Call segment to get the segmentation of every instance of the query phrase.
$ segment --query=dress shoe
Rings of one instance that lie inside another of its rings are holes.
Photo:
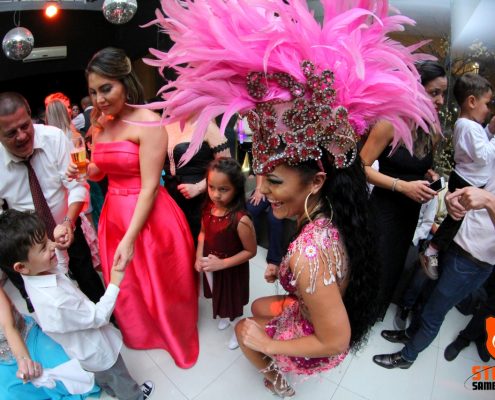
[[[482,340],[476,340],[475,342],[478,353],[481,360],[486,363],[489,362],[491,357],[486,347],[486,345],[484,341]]]
[[[393,369],[397,368],[404,369],[408,369],[413,363],[402,358],[401,352],[397,352],[397,353],[377,355],[373,356],[373,362],[382,367],[388,369]]]
[[[448,361],[453,361],[463,349],[469,345],[469,341],[459,336],[452,342],[452,343],[447,346],[444,352],[444,358]]]
[[[408,342],[409,338],[406,334],[406,330],[383,330],[380,335],[388,341],[394,343],[400,343],[404,344]]]

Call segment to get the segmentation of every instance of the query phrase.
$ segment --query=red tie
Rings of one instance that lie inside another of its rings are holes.
[[[34,207],[36,211],[46,225],[47,233],[48,238],[53,241],[54,240],[53,233],[56,224],[50,209],[48,205],[35,172],[31,165],[30,161],[32,156],[28,160],[22,161],[26,166],[28,171],[29,183],[30,188],[32,196]]]

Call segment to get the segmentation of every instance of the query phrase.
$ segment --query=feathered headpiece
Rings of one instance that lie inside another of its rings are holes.
[[[412,145],[411,128],[416,125],[429,132],[430,127],[438,128],[437,116],[432,103],[421,84],[414,62],[432,57],[411,54],[424,43],[406,47],[386,36],[391,32],[403,30],[403,24],[415,24],[412,20],[401,15],[388,16],[389,9],[387,0],[321,0],[324,12],[323,23],[316,21],[305,0],[183,0],[161,0],[163,12],[156,10],[157,19],[148,24],[158,23],[175,43],[168,52],[149,49],[156,58],[144,60],[149,64],[161,68],[175,68],[178,79],[168,83],[160,91],[164,101],[152,104],[151,108],[163,108],[166,122],[198,120],[190,147],[181,161],[186,163],[199,148],[209,122],[222,113],[221,132],[235,113],[248,114],[248,120],[253,131],[253,148],[256,172],[264,172],[282,162],[293,164],[309,159],[320,160],[324,148],[333,156],[336,167],[345,167],[355,158],[357,137],[379,120],[388,120],[395,128],[394,146],[401,142],[411,149]]]

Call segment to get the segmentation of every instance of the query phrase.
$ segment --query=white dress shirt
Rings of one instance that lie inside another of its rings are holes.
[[[50,126],[34,124],[34,153],[31,160],[31,164],[35,172],[50,209],[57,224],[62,222],[67,213],[68,206],[75,202],[88,202],[89,194],[86,184],[75,180],[68,182],[65,177],[65,173],[70,160],[70,142],[60,129]],[[22,163],[23,160],[11,154],[0,143],[0,209],[4,202],[7,202],[8,207],[19,211],[34,210],[34,206],[30,189],[27,167]]]
[[[457,244],[474,257],[479,260],[495,266],[495,228],[489,215],[487,210],[483,209],[481,210],[471,210],[466,213],[461,226],[454,239]],[[495,174],[492,174],[489,179],[484,189],[495,194]],[[491,171],[495,171],[495,162],[491,162]]]
[[[85,126],[85,121],[83,113],[81,112],[71,121],[75,128],[79,131]]]
[[[493,172],[491,165],[495,158],[495,138],[489,131],[488,127],[484,129],[479,123],[465,118],[459,118],[455,124],[453,137],[455,168],[457,174],[473,186],[480,187],[484,186]]]
[[[114,365],[122,347],[122,334],[109,322],[120,288],[110,283],[105,293],[97,304],[92,303],[65,274],[66,270],[57,267],[52,270],[50,274],[33,276],[22,275],[26,290],[35,309],[34,317],[43,331],[45,333],[61,345],[69,357],[77,359],[85,370],[94,372],[107,370]]]

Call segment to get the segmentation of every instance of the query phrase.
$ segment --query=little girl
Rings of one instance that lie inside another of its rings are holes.
[[[249,265],[248,260],[256,255],[257,246],[255,233],[253,224],[247,213],[245,203],[245,178],[237,161],[231,158],[218,158],[210,163],[207,170],[207,187],[209,200],[207,201],[203,210],[201,230],[198,239],[197,253],[195,266],[198,272],[205,271],[204,288],[205,297],[212,298],[213,316],[222,318],[218,326],[220,330],[226,329],[234,319],[243,316],[243,306],[249,302]],[[229,342],[228,347],[233,350],[239,347],[234,333]]]

